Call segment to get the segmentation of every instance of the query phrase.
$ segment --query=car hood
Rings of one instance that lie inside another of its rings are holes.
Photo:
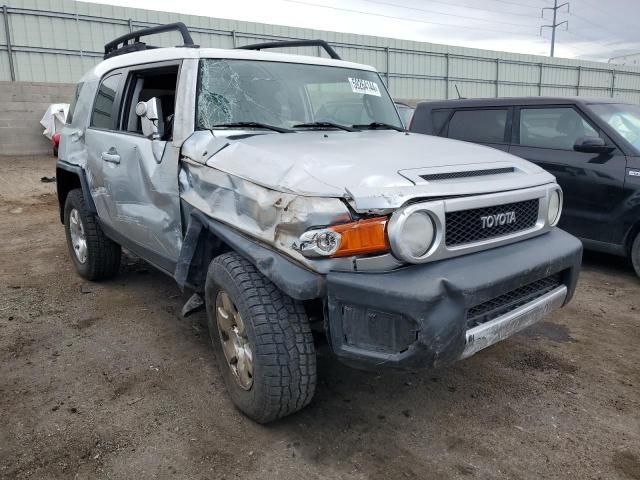
[[[357,210],[370,210],[396,208],[412,198],[486,193],[531,187],[553,182],[555,178],[536,165],[499,150],[465,142],[418,134],[384,130],[353,132],[328,130],[292,133],[247,135],[247,132],[217,132],[198,131],[184,143],[182,151],[184,157],[268,188],[298,195],[349,198]]]

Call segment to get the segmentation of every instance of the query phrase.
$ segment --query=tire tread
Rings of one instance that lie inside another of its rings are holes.
[[[80,213],[87,238],[88,254],[86,268],[76,262],[71,245],[69,245],[70,251],[72,258],[78,267],[78,271],[83,277],[93,281],[107,279],[114,276],[118,273],[121,259],[121,247],[105,235],[97,220],[96,216],[89,211],[86,205],[83,193],[80,189],[74,189],[69,192],[66,199],[65,208],[65,226],[68,230],[68,216],[71,208],[76,208]]]
[[[254,346],[254,353],[262,371],[265,390],[267,394],[258,412],[245,412],[256,421],[265,423],[298,411],[308,405],[314,395],[317,381],[316,368],[316,355],[312,335],[304,305],[283,293],[280,289],[257,270],[254,265],[235,252],[228,252],[217,257],[212,261],[209,271],[208,282],[226,272],[241,292],[240,302],[243,302],[249,313],[258,345]]]

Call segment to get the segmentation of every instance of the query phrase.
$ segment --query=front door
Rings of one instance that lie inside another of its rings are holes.
[[[99,172],[93,182],[94,188],[92,192],[99,216],[105,227],[106,233],[144,259],[169,272],[173,272],[181,246],[182,238],[178,182],[178,149],[170,143],[172,119],[175,108],[175,94],[179,65],[164,65],[156,68],[146,66],[141,70],[127,69],[103,79],[94,106],[91,125],[85,133],[91,172]],[[160,140],[152,140],[143,136],[140,120],[135,113],[135,105],[140,101],[146,101],[153,97],[157,98],[160,105]]]
[[[607,243],[618,243],[621,237],[617,211],[622,200],[626,163],[625,157],[618,149],[606,154],[585,153],[574,151],[573,146],[578,138],[586,136],[602,137],[609,145],[610,140],[575,107],[566,105],[562,106],[524,106],[516,109],[514,127],[514,142],[509,152],[535,163],[555,176],[564,193],[564,209],[559,226],[580,238]]]

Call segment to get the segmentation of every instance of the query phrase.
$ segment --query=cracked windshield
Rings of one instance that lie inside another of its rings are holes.
[[[202,129],[221,128],[251,122],[255,128],[270,128],[277,131],[311,128],[337,128],[347,130],[370,128],[402,129],[402,124],[392,102],[377,73],[364,70],[314,65],[260,61],[204,59],[200,64],[197,104],[197,128]]]

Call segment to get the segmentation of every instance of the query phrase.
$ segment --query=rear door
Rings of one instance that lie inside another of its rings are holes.
[[[456,109],[450,113],[447,121],[440,134],[449,138],[482,144],[508,152],[511,133],[513,107],[500,107],[491,107]],[[434,125],[438,123],[437,114],[434,110]]]
[[[578,138],[585,136],[594,136],[603,138],[607,144],[612,144],[611,140],[579,109],[571,105],[545,105],[541,106],[523,106],[515,108],[513,142],[509,152],[535,163],[555,176],[564,193],[564,206],[560,227],[581,238],[606,243],[615,243],[621,236],[617,230],[621,228],[615,220],[618,215],[616,211],[622,197],[626,163],[625,157],[619,149],[607,154],[582,153],[573,150],[573,146]]]

